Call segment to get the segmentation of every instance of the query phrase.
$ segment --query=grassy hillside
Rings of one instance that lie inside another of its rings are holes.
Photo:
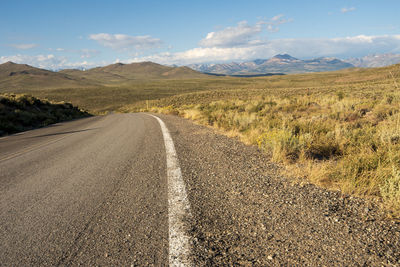
[[[150,102],[148,111],[176,114],[219,129],[229,135],[238,137],[245,143],[256,145],[271,155],[273,160],[284,164],[288,173],[328,188],[339,189],[346,193],[381,199],[394,216],[400,217],[400,90],[400,64],[385,68],[350,70],[331,73],[264,78],[254,79],[258,81],[264,81],[266,88],[261,88],[248,86],[229,90],[205,91],[179,95]],[[147,103],[138,103],[124,107],[121,111],[147,110]],[[290,85],[290,87],[268,86],[269,84]]]
[[[15,133],[31,129],[45,126],[59,122],[89,116],[89,113],[80,110],[69,103],[54,103],[38,99],[37,98],[25,95],[4,95],[0,94],[0,136],[2,135]]]
[[[126,64],[114,64],[85,71],[75,70],[66,70],[55,72],[44,70],[21,64],[10,63],[0,64],[0,93],[13,93],[26,94],[55,101],[67,101],[96,113],[100,113],[117,109],[127,104],[150,99],[151,100],[183,93],[198,91],[204,88],[219,88],[222,81],[216,81],[215,77],[202,74],[185,67],[169,67],[149,62]]]
[[[114,83],[127,84],[131,83],[137,80],[160,79],[181,79],[202,78],[206,78],[208,75],[203,74],[186,67],[171,67],[149,62],[126,64],[118,63],[102,67],[93,68],[85,71],[75,70],[64,70],[59,72],[78,78],[84,78],[96,81],[100,81],[106,84],[116,84]]]

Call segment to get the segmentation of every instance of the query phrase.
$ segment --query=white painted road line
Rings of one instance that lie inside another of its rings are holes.
[[[166,153],[168,188],[168,212],[169,234],[169,266],[193,266],[190,256],[190,252],[192,245],[191,239],[188,233],[187,219],[191,216],[190,207],[186,192],[185,186],[180,169],[176,152],[173,141],[167,128],[163,121],[159,118],[150,114],[146,114],[157,119],[161,127],[165,145]]]

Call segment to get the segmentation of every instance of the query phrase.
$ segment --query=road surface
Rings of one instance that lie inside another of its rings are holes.
[[[181,262],[187,265],[199,266],[210,265],[298,265],[319,266],[346,265],[393,266],[400,265],[400,226],[396,222],[385,220],[381,211],[373,204],[334,192],[329,192],[310,185],[295,185],[279,174],[277,166],[269,162],[268,158],[257,150],[178,117],[158,115],[168,128],[174,149],[167,150],[165,134],[157,118],[144,114],[115,114],[101,117],[93,117],[59,124],[0,139],[0,266],[57,265],[114,266],[164,266],[177,264],[176,257],[188,257]],[[173,168],[171,160],[178,164]]]

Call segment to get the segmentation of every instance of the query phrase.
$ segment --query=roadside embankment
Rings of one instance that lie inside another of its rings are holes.
[[[69,103],[56,103],[36,98],[32,96],[26,95],[4,94],[0,94],[0,136],[10,134],[41,127],[60,122],[90,116],[89,112],[83,111]]]

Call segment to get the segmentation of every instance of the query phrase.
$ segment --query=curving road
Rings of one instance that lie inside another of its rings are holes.
[[[175,265],[171,255],[174,235],[171,231],[171,216],[177,212],[170,208],[175,205],[169,191],[169,173],[178,173],[167,166],[168,154],[164,141],[165,137],[157,120],[146,114],[114,114],[109,116],[88,118],[60,124],[11,136],[0,138],[0,266],[56,265],[157,266]],[[179,171],[186,187],[191,210],[179,220],[188,227],[183,232],[190,238],[189,265],[316,265],[368,265],[376,266],[400,264],[400,227],[398,223],[384,220],[383,215],[376,206],[358,199],[323,190],[310,185],[294,185],[278,174],[276,166],[254,147],[249,147],[177,117],[157,115],[162,118],[169,130],[176,149]]]
[[[158,122],[154,119],[144,115],[125,114],[90,118],[61,124],[0,139],[0,211],[0,262],[6,265],[75,265],[79,263],[86,265],[102,264],[123,265],[127,263],[154,264],[159,265],[167,262],[168,257],[167,184],[165,172],[165,151],[161,132]]]

